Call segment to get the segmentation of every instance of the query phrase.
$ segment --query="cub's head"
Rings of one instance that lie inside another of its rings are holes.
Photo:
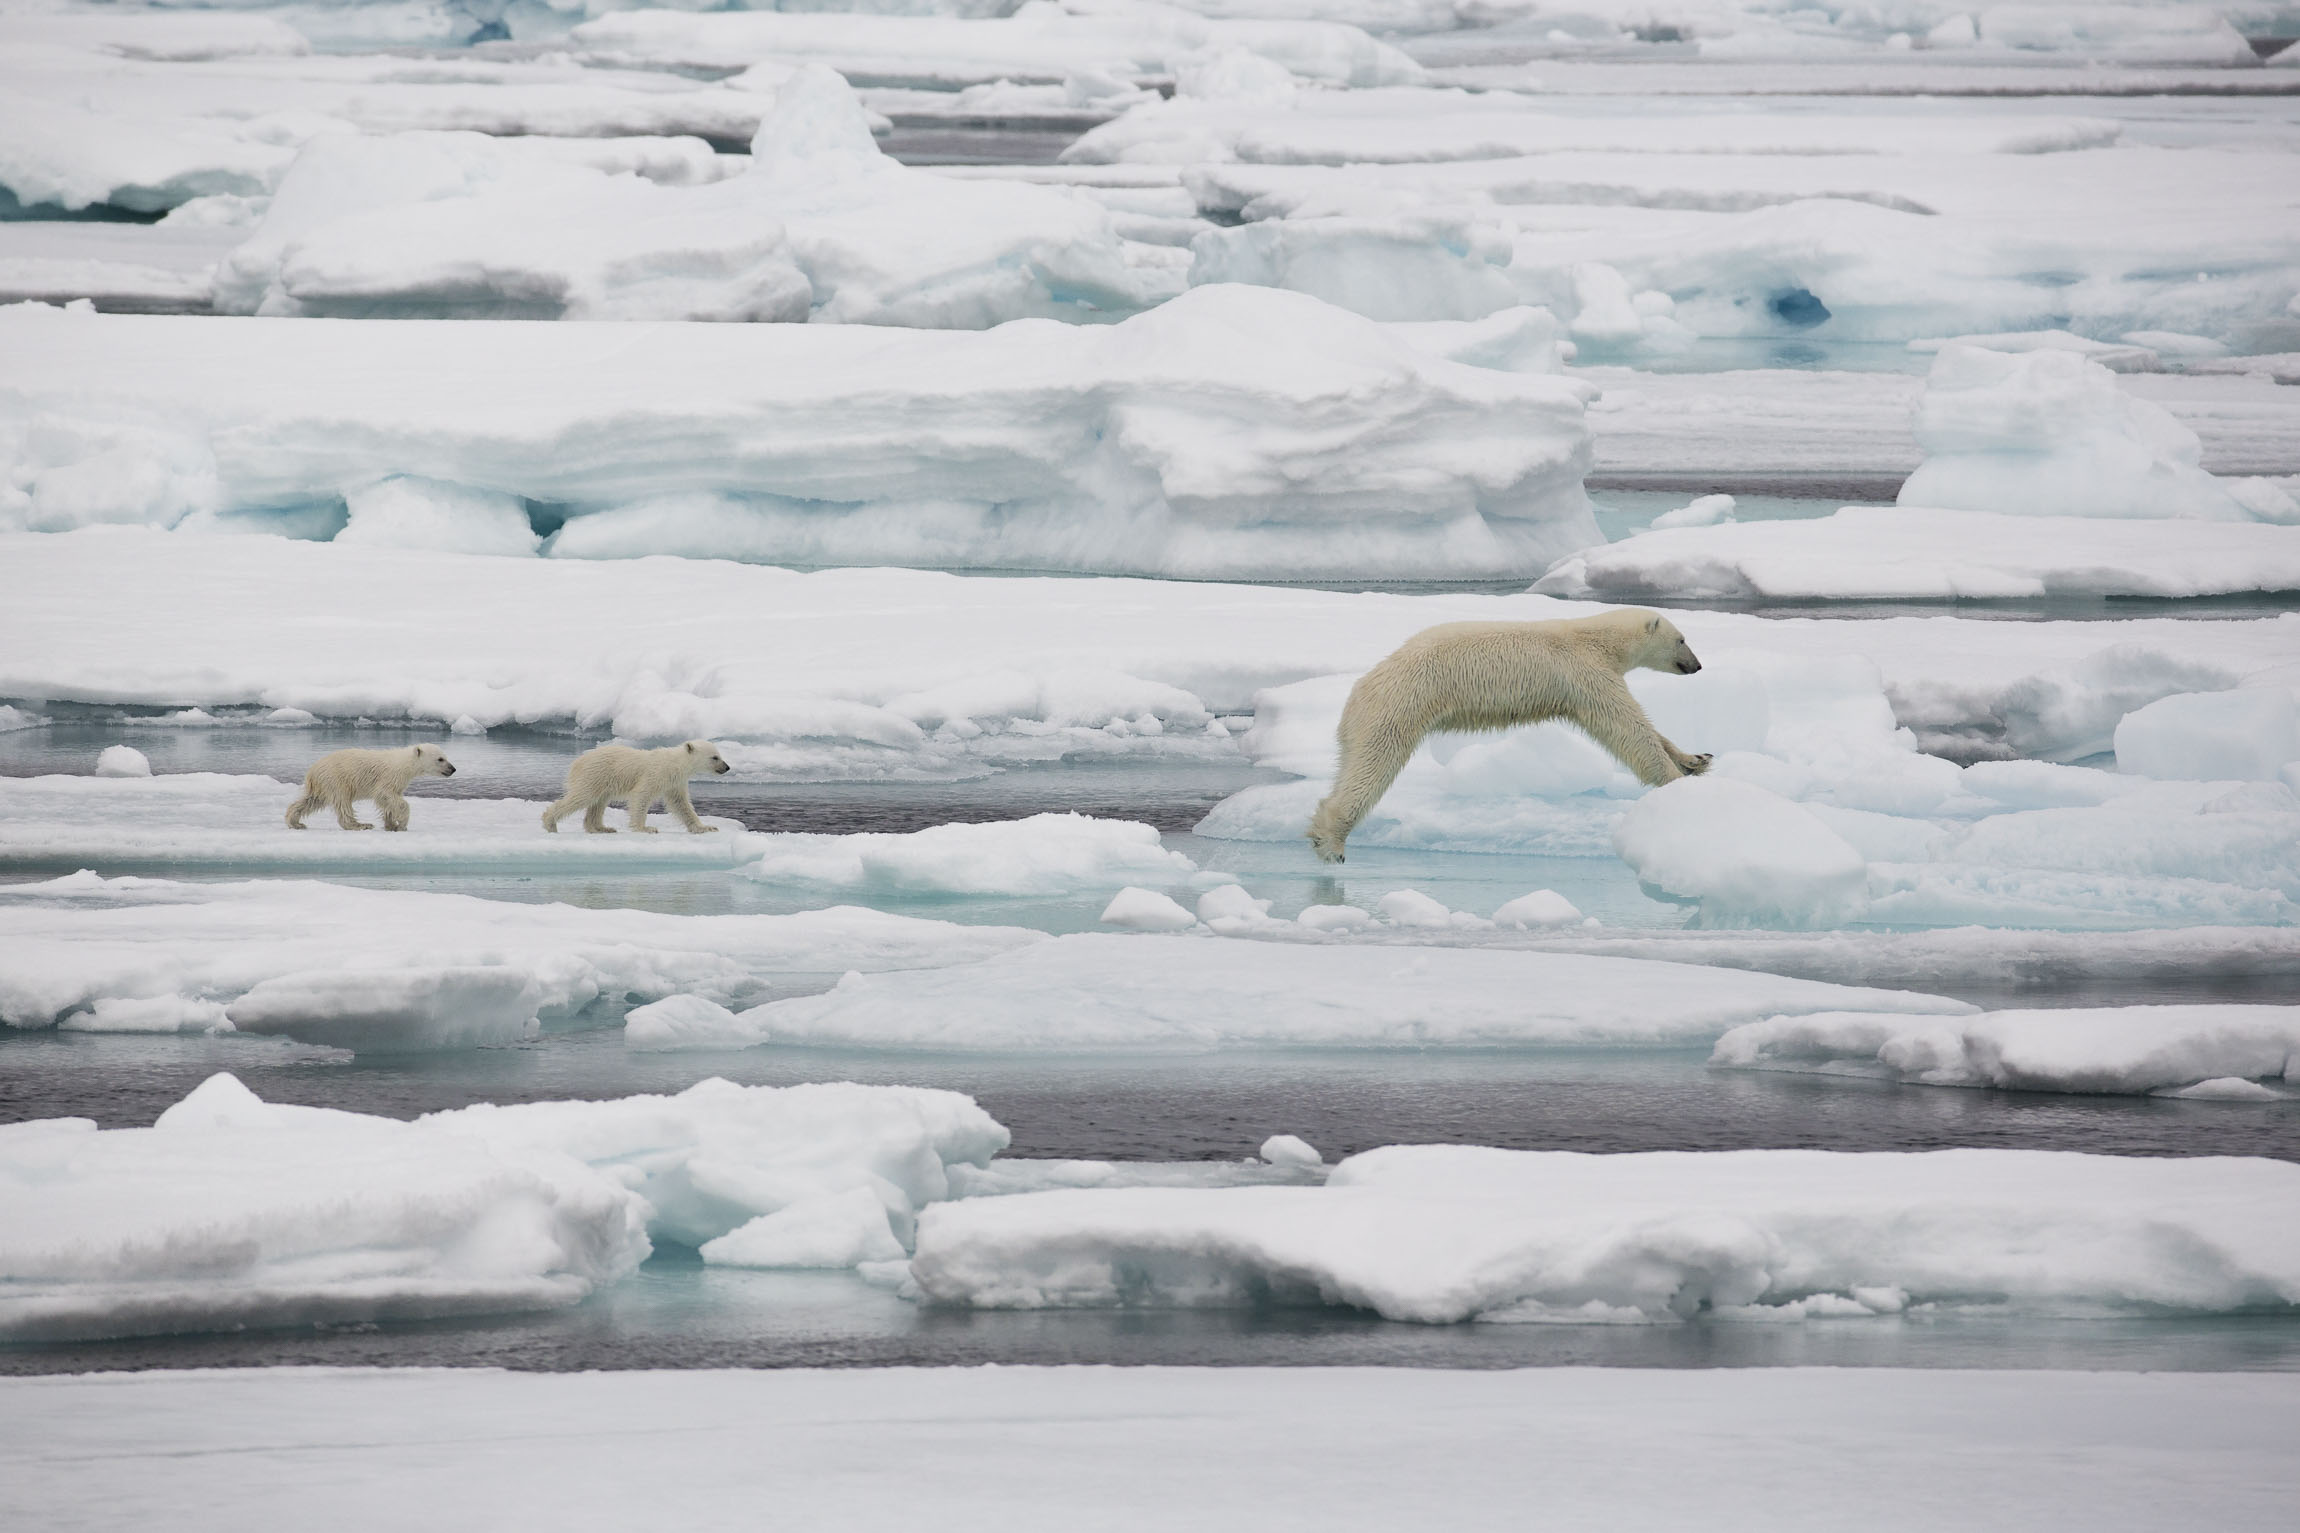
[[[408,748],[416,763],[416,775],[435,775],[445,777],[455,775],[457,768],[448,761],[440,747],[430,744],[420,744]]]
[[[707,772],[722,776],[731,770],[729,763],[724,759],[716,745],[708,740],[697,739],[686,742],[683,748],[691,759],[689,765],[689,776],[695,776]]]
[[[1702,669],[1701,663],[1673,622],[1658,613],[1640,609],[1632,609],[1623,616],[1637,622],[1630,668],[1640,668],[1676,674],[1694,674]]]

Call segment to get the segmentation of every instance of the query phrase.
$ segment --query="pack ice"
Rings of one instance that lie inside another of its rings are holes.
[[[847,906],[783,915],[676,916],[628,909],[596,910],[285,879],[189,883],[79,873],[57,880],[0,887],[0,1021],[12,1027],[105,1031],[264,1032],[371,1053],[515,1043],[539,1023],[681,995],[742,1004],[806,976],[974,959],[1043,938],[1025,929],[920,920]]]
[[[20,363],[0,386],[0,524],[49,532],[110,522],[330,536],[346,526],[368,543],[439,543],[442,523],[503,520],[502,553],[521,552],[523,501],[565,518],[543,550],[560,558],[670,553],[810,565],[890,563],[1312,578],[1379,568],[1393,576],[1527,573],[1599,538],[1580,484],[1589,456],[1581,385],[1559,377],[1461,364],[1299,294],[1203,287],[1119,325],[1082,329],[1022,320],[979,335],[835,326],[596,326],[310,321],[293,325],[66,313],[31,305],[0,310],[0,341]],[[402,492],[367,504],[372,488],[396,479]]]
[[[1102,205],[1064,188],[948,178],[901,166],[880,153],[865,110],[838,74],[810,65],[781,82],[739,173],[701,185],[676,187],[528,151],[520,142],[464,133],[322,138],[307,146],[281,180],[262,224],[219,265],[214,296],[220,312],[308,317],[533,317],[583,319],[788,320],[975,329],[1026,316],[1077,318],[1125,316],[1176,294],[1183,281],[1169,250],[1123,244]]]
[[[1775,1018],[1734,1029],[1720,1039],[1710,1061],[1715,1066],[1862,1074],[1922,1084],[2112,1094],[2148,1094],[2227,1101],[2282,1101],[2288,1077],[2300,1078],[2300,1006],[2200,1004],[2089,1009],[1999,1011],[1942,1024],[1909,1025],[1904,1018],[1847,1013]]]
[[[1548,953],[1249,943],[1194,936],[1063,936],[976,963],[902,975],[849,975],[828,993],[768,1003],[738,1015],[751,1041],[806,1046],[963,1052],[1315,1047],[1376,1048],[1543,1046],[1666,1047],[1708,1042],[1740,1020],[1847,1007],[1843,997],[1859,992],[1885,1011],[1954,1016],[1972,1010],[1963,1003],[1921,993],[1870,991],[1692,966]]]
[[[162,1114],[152,1128],[100,1131],[86,1119],[42,1120],[0,1127],[0,1340],[48,1340],[502,1313],[562,1307],[630,1274],[657,1238],[704,1246],[711,1261],[725,1236],[739,1265],[840,1265],[901,1254],[920,1204],[948,1195],[950,1166],[985,1163],[1007,1144],[1007,1133],[963,1095],[842,1083],[766,1089],[708,1080],[677,1095],[466,1108],[406,1123],[344,1111],[264,1104],[230,1074],[219,1074]]]
[[[1073,1190],[940,1204],[921,1217],[911,1275],[929,1301],[980,1307],[1238,1307],[1269,1302],[1344,1305],[1407,1321],[1772,1321],[1954,1312],[2117,1314],[2288,1312],[2300,1301],[2300,1235],[2261,1212],[2300,1196],[2300,1167],[2263,1159],[2165,1159],[1977,1149],[1886,1155],[1781,1150],[1597,1155],[1417,1145],[1376,1150],[1342,1161],[1322,1188]]]

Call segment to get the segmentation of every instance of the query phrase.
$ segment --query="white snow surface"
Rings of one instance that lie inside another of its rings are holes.
[[[1868,1074],[1919,1084],[2083,1093],[2180,1095],[2186,1087],[2226,1080],[2300,1086],[2300,1006],[2193,1004],[2007,1011],[1912,1025],[1906,1018],[1853,1012],[1776,1018],[1735,1028],[1720,1039],[1710,1059],[1714,1066]],[[2226,1098],[2282,1100],[2284,1091],[2262,1089]]]
[[[902,975],[850,974],[828,993],[767,1003],[742,1014],[762,1042],[790,1045],[944,1052],[1155,1050],[1249,1047],[1386,1048],[1548,1046],[1675,1047],[1708,1042],[1741,1020],[1853,1006],[1846,988],[1703,967],[1492,950],[1414,953],[1316,940],[1280,945],[1188,936],[1082,934],[1060,937],[976,963]],[[1923,993],[1867,991],[1867,1005],[1921,1015],[1962,1015],[1972,1007]]]
[[[777,835],[763,858],[743,868],[746,877],[880,895],[962,894],[1015,896],[1056,894],[1123,886],[1138,879],[1173,883],[1198,871],[1188,856],[1165,849],[1151,825],[1064,813],[1045,813],[1014,821],[945,824],[905,834]]]
[[[2293,1479],[2289,1441],[2300,1385],[2291,1374],[1855,1368],[1531,1369],[1010,1367],[743,1369],[563,1373],[464,1369],[201,1369],[0,1379],[0,1406],[17,1425],[0,1443],[0,1495],[27,1526],[69,1521],[227,1533],[271,1521],[380,1533],[412,1522],[457,1533],[491,1527],[497,1498],[568,1528],[635,1527],[671,1505],[696,1522],[740,1522],[765,1501],[792,1524],[884,1533],[916,1528],[922,1501],[951,1527],[1063,1533],[1089,1523],[1131,1531],[1170,1526],[1175,1508],[1216,1533],[1298,1526],[1410,1526],[1440,1503],[1467,1525],[1503,1525],[1535,1506],[1561,1525],[1653,1533],[1706,1524],[1814,1533],[1841,1528],[1852,1508],[1877,1533],[2072,1524],[2113,1533],[2186,1524],[2267,1533],[2287,1523]],[[1654,1472],[1654,1441],[1672,1444],[1666,1473]]]
[[[491,323],[269,323],[68,313],[29,304],[0,310],[0,342],[20,364],[0,386],[0,526],[48,531],[113,522],[326,536],[340,500],[396,475],[553,505],[570,516],[544,549],[560,559],[672,553],[812,565],[891,563],[1307,578],[1381,568],[1393,578],[1535,573],[1561,554],[1600,540],[1579,483],[1590,462],[1580,383],[1451,362],[1307,297],[1233,286],[1199,289],[1117,326],[1080,328],[1022,320],[980,335],[853,326],[618,326]]]
[[[148,1128],[101,1131],[85,1118],[13,1123],[0,1132],[0,1337],[39,1341],[263,1326],[420,1319],[564,1307],[629,1274],[648,1252],[639,1199],[563,1154],[350,1112],[264,1104],[229,1074],[212,1077]]]
[[[2126,715],[2116,728],[2115,745],[2119,770],[2162,778],[2279,782],[2300,791],[2300,774],[2292,771],[2300,759],[2300,707],[2291,691],[2280,688],[2246,688],[2223,692],[2177,694],[2156,700]]]
[[[912,1278],[932,1301],[998,1309],[1153,1304],[1221,1308],[1277,1300],[1353,1306],[1404,1322],[1768,1320],[1871,1318],[1972,1308],[2053,1314],[2290,1312],[2300,1301],[2300,1233],[2261,1212],[2300,1195],[2300,1166],[2258,1158],[2160,1159],[1975,1148],[1922,1153],[1837,1153],[1789,1150],[1591,1154],[1419,1145],[1378,1149],[1342,1161],[1321,1188],[1075,1190],[942,1204],[921,1217]]]
[[[333,135],[312,141],[280,181],[263,224],[219,267],[215,299],[220,312],[309,317],[522,317],[646,320],[806,320],[973,330],[1024,316],[1105,317],[1136,312],[1180,291],[1181,273],[1142,255],[1131,260],[1102,205],[1067,189],[986,180],[958,181],[901,166],[879,152],[866,112],[839,76],[810,65],[781,84],[741,172],[703,185],[666,185],[532,151],[527,141],[472,134]]]
[[[434,1045],[474,996],[473,968],[496,970],[519,993],[512,1039],[534,1018],[567,1018],[601,1000],[651,1002],[674,994],[741,1003],[769,993],[778,976],[968,961],[1042,938],[1025,929],[928,921],[845,906],[785,915],[687,916],[516,903],[443,893],[373,890],[289,879],[191,883],[80,873],[45,883],[0,885],[0,1023],[28,1028],[107,1022],[107,1007],[165,1005],[187,1031],[219,1028],[212,1005],[226,1002],[254,1026],[363,1049],[394,1044],[393,1032]],[[423,971],[452,971],[465,992],[433,1023],[417,1013],[379,1037],[357,1019],[396,986],[420,984]]]
[[[1536,589],[1562,596],[1633,600],[1641,596],[1723,600],[1906,599],[2021,599],[2067,595],[2185,597],[2300,589],[2300,526],[2035,515],[2008,512],[2009,499],[1993,510],[1947,510],[1906,502],[1894,508],[1844,507],[1828,518],[1690,526],[1652,532],[1568,556],[1543,577]]]
[[[543,987],[522,968],[497,963],[456,966],[412,965],[379,970],[328,969],[281,974],[258,982],[226,1007],[225,1016],[233,1031],[289,1037],[303,1043],[343,1048],[361,1054],[434,1051],[515,1044],[536,1035]]]
[[[2200,439],[2165,411],[2118,388],[2108,367],[2061,349],[2009,354],[1973,345],[1944,346],[1931,368],[1915,429],[1926,459],[1899,490],[1901,505],[2061,517],[2169,517],[2224,521],[2246,521],[2253,513],[2200,468]],[[2300,504],[2295,504],[2280,520],[2300,521]]]
[[[1836,926],[1859,918],[1866,910],[1868,860],[1811,811],[1752,782],[1702,776],[1679,779],[1641,797],[1614,827],[1614,847],[1646,887],[1666,897],[1698,901],[1698,922],[1705,926]]]
[[[805,574],[723,562],[515,560],[109,529],[60,537],[0,535],[0,558],[15,580],[0,610],[0,698],[305,710],[322,717],[577,724],[652,743],[705,736],[730,744],[746,777],[926,774],[999,760],[994,751],[1235,754],[1239,742],[1206,734],[1206,715],[1247,712],[1259,693],[1319,677],[1284,750],[1252,748],[1255,757],[1295,772],[1308,752],[1326,753],[1349,680],[1420,629],[1446,620],[1567,618],[1597,609],[1543,597],[1409,596],[1114,580],[994,579],[875,568]],[[1953,767],[1915,757],[1916,742],[1993,755],[2079,758],[2107,750],[2124,714],[2171,693],[2300,682],[2300,619],[2003,623],[1920,616],[1857,621],[1760,618],[1686,610],[1676,617],[1707,669],[1693,679],[1637,675],[1649,711],[1686,748],[1754,750],[1781,728],[1783,755],[1889,752],[1847,806],[1869,806],[1910,784],[1954,782]],[[728,839],[666,834],[645,839],[673,848]],[[586,333],[598,327],[526,326],[527,332]],[[1841,768],[1828,774],[1838,793],[1855,791]],[[1753,727],[1759,688],[1768,722]]]

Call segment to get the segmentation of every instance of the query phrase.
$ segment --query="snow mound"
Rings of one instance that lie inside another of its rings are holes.
[[[225,1014],[237,1032],[278,1035],[366,1054],[432,1051],[510,1045],[536,1035],[542,987],[524,970],[506,965],[296,972],[261,981],[230,1004]]]
[[[95,776],[106,778],[148,778],[152,776],[149,759],[141,752],[130,746],[122,744],[107,747],[99,754],[95,769]]]
[[[213,1077],[145,1129],[98,1130],[85,1119],[44,1120],[0,1128],[0,1338],[15,1341],[97,1338],[250,1327],[425,1319],[564,1307],[629,1274],[648,1253],[639,1199],[562,1154],[498,1143],[437,1127],[329,1110],[265,1105],[229,1074]]]
[[[772,837],[765,857],[741,870],[749,879],[891,895],[1047,895],[1106,888],[1139,879],[1175,882],[1196,871],[1196,864],[1182,854],[1166,850],[1152,826],[1069,813],[1043,813],[1015,821],[945,824],[906,834],[789,835]]]
[[[1187,930],[1196,924],[1198,919],[1192,911],[1164,893],[1130,885],[1119,891],[1108,904],[1099,918],[1102,923],[1132,930],[1158,932],[1173,932]]]
[[[2066,595],[2186,597],[2300,589],[2300,527],[2156,519],[2105,521],[2096,518],[1928,508],[1905,500],[1895,509],[1844,507],[1825,519],[1754,522],[1656,531],[1575,553],[1551,568],[1534,589],[1565,597],[1763,600],[2025,599]]]
[[[1673,1047],[1710,1042],[1731,1026],[1785,1012],[1855,1009],[1854,993],[1871,998],[1859,1005],[1922,1015],[1960,1015],[1971,1007],[1924,993],[1870,992],[1693,966],[1540,953],[1467,950],[1403,955],[1395,949],[1334,943],[1264,944],[1191,937],[1086,934],[1061,937],[973,965],[886,975],[849,974],[827,994],[771,1002],[741,1014],[766,1043],[937,1052],[1147,1050],[1285,1046],[1359,1048],[1606,1046]]]
[[[1905,1018],[1849,1013],[1776,1018],[1734,1029],[1719,1040],[1710,1063],[1723,1067],[1870,1073],[1917,1084],[2108,1094],[2185,1094],[2182,1088],[2234,1079],[2248,1083],[2233,1099],[2276,1099],[2279,1094],[2248,1084],[2253,1080],[2300,1079],[2300,1006],[2178,1005],[2007,1011],[1913,1025]]]
[[[2114,743],[2119,770],[2157,778],[2276,782],[2300,759],[2300,710],[2290,689],[2268,687],[2181,694],[2161,698],[2125,715],[2116,727]]]
[[[155,1007],[151,1025],[213,1027],[225,1005],[241,1026],[360,1048],[514,1041],[532,1017],[566,1020],[599,1005],[610,1019],[621,1006],[681,995],[744,1003],[772,993],[781,976],[970,960],[1042,938],[1021,928],[957,925],[846,907],[784,915],[674,916],[634,910],[596,910],[292,880],[187,883],[80,873],[46,883],[0,885],[0,1022],[19,1028],[127,1026],[126,1004]]]
[[[327,537],[338,500],[399,476],[423,481],[424,513],[382,518],[394,542],[427,535],[443,545],[519,551],[510,498],[557,507],[568,517],[544,548],[552,557],[606,559],[663,553],[816,566],[893,564],[1315,578],[1382,570],[1387,577],[1528,574],[1599,538],[1581,486],[1590,451],[1579,382],[1448,361],[1311,298],[1251,287],[1202,287],[1116,326],[1005,325],[981,334],[839,326],[664,326],[633,330],[511,323],[266,325],[191,318],[67,314],[29,304],[0,310],[0,346],[23,363],[0,393],[0,526],[51,532],[114,522]]]
[[[1807,809],[1751,783],[1716,777],[1683,778],[1645,795],[1623,816],[1613,832],[1616,849],[1647,888],[1662,897],[1699,902],[1698,922],[1705,926],[1830,926],[1858,918],[1867,903],[1868,863],[1857,850]]]
[[[1898,493],[1902,504],[2036,516],[2249,520],[2252,513],[2200,467],[2201,447],[2197,436],[2160,407],[2124,391],[2107,368],[2078,354],[2050,349],[2014,354],[1952,344],[1943,348],[1929,373],[1916,434],[1927,457]]]
[[[698,994],[679,994],[632,1009],[624,1016],[623,1041],[627,1049],[640,1052],[670,1052],[693,1049],[706,1050],[745,1046],[758,1041],[756,1030],[743,1022],[729,1008]]]
[[[638,1195],[651,1237],[699,1247],[745,1229],[756,1219],[798,1209],[790,1221],[753,1236],[759,1248],[822,1240],[825,1226],[838,1224],[817,1201],[862,1191],[880,1204],[882,1226],[907,1244],[918,1208],[948,1196],[950,1167],[985,1164],[1009,1143],[1009,1133],[966,1096],[942,1090],[835,1083],[779,1087],[741,1086],[713,1077],[674,1095],[637,1095],[609,1101],[561,1101],[502,1106],[488,1103],[427,1116],[419,1124],[479,1139],[505,1153],[554,1153],[573,1157]]]
[[[1777,1321],[1985,1309],[2126,1314],[2288,1312],[2300,1301],[2300,1234],[2260,1213],[2300,1197],[2300,1167],[2265,1159],[2166,1159],[1975,1149],[1918,1154],[1837,1154],[1796,1150],[1596,1155],[1426,1145],[1380,1149],[1344,1160],[1321,1188],[1075,1190],[941,1204],[922,1217],[911,1276],[931,1301],[988,1308],[1119,1306],[1238,1307],[1272,1302],[1349,1305],[1402,1321]]]
[[[903,1260],[908,1253],[890,1230],[887,1207],[874,1187],[856,1185],[841,1192],[811,1194],[750,1220],[729,1233],[704,1243],[699,1250],[706,1264],[750,1268],[850,1268],[866,1262]]]

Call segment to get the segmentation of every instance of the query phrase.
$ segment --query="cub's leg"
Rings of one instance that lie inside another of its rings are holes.
[[[548,832],[556,833],[559,821],[567,815],[575,812],[581,806],[573,796],[565,796],[550,805],[542,813],[542,826]]]
[[[387,831],[404,832],[410,823],[410,808],[406,799],[399,794],[387,791],[377,794],[376,803],[381,815],[384,827]]]
[[[345,830],[368,831],[374,827],[356,819],[355,800],[346,790],[336,789],[331,792],[329,803],[335,813],[340,827]]]
[[[652,834],[659,832],[647,823],[647,815],[656,797],[641,790],[635,790],[626,801],[629,828],[634,832]]]
[[[314,791],[307,780],[301,794],[286,812],[286,823],[289,828],[300,830],[307,828],[303,821],[307,815],[327,803],[326,796]]]
[[[605,824],[604,815],[614,795],[610,791],[599,794],[584,804],[583,828],[588,833],[615,833],[613,829]]]
[[[713,833],[719,828],[704,824],[695,811],[687,785],[682,782],[673,785],[665,794],[664,801],[668,809],[684,826],[689,833]]]

